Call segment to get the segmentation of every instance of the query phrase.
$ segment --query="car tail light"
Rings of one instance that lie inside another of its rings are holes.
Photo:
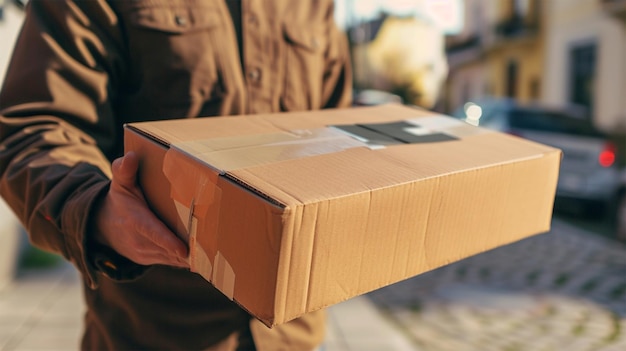
[[[612,143],[606,143],[603,150],[600,153],[598,159],[599,164],[604,167],[609,167],[613,165],[616,159],[616,148],[614,144]]]

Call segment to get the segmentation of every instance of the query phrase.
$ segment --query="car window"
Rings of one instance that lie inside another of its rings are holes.
[[[565,113],[531,109],[515,109],[510,111],[510,127],[518,129],[535,130],[542,131],[596,137],[603,135],[595,129],[589,120],[572,117]]]

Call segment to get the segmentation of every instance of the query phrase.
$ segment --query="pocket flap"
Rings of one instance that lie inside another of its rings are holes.
[[[208,29],[219,25],[220,21],[220,17],[213,9],[205,8],[196,8],[190,7],[182,8],[178,7],[174,8],[162,7],[147,7],[134,10],[131,20],[132,26],[170,33],[183,33],[197,30]]]
[[[302,47],[314,52],[318,51],[323,49],[325,39],[323,32],[320,28],[313,28],[291,23],[287,23],[283,25],[285,36],[288,42]]]

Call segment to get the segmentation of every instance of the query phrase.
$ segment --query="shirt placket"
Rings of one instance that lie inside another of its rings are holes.
[[[243,65],[247,95],[247,101],[248,113],[255,113],[272,112],[277,109],[272,102],[276,90],[279,85],[276,78],[275,69],[278,65],[278,58],[273,54],[277,52],[276,44],[276,34],[272,35],[277,24],[267,22],[267,16],[263,16],[264,10],[263,6],[268,6],[262,1],[242,1]]]

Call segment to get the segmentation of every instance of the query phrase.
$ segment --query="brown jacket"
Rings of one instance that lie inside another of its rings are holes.
[[[154,349],[178,350],[233,349],[238,334],[249,327],[259,350],[312,350],[323,338],[324,313],[315,313],[270,330],[250,317],[201,278],[185,270],[155,265],[131,281],[105,276],[94,263],[89,243],[89,218],[94,202],[108,189],[111,160],[121,155],[123,149],[122,124],[135,121],[312,109],[347,106],[352,98],[347,42],[334,25],[331,0],[303,1],[241,1],[241,22],[232,20],[225,2],[216,0],[150,0],[30,1],[23,30],[18,40],[0,97],[0,193],[22,221],[35,245],[60,254],[75,264],[84,277],[87,312],[83,349],[139,350]],[[243,39],[238,47],[238,28]]]

